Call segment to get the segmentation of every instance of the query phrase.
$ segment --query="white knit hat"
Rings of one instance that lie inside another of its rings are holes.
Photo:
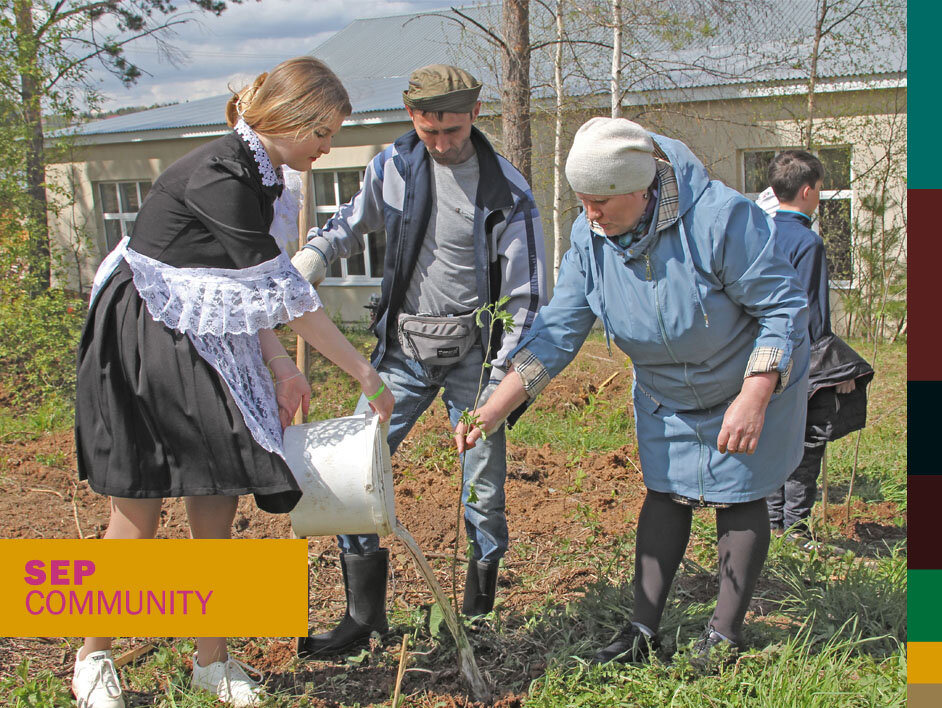
[[[581,126],[575,135],[565,168],[567,178],[573,190],[578,193],[596,195],[616,195],[632,193],[647,188],[653,181],[655,175],[654,144],[648,132],[638,124],[623,118],[596,117],[591,119]]]

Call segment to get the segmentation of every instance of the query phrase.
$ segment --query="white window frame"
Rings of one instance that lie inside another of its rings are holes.
[[[140,180],[125,180],[101,181],[96,183],[96,194],[99,204],[99,210],[103,222],[102,241],[109,253],[118,243],[109,243],[106,222],[117,221],[120,227],[120,237],[130,236],[139,211],[128,211],[123,203],[124,199],[122,195],[121,184],[134,184],[136,191],[139,210],[145,196],[152,186],[152,180],[146,179]],[[102,194],[102,189],[107,186],[113,186],[117,197],[119,212],[105,212],[105,200]],[[142,190],[143,184],[147,184],[147,190]]]
[[[363,286],[376,287],[381,285],[383,277],[376,277],[368,274],[373,272],[370,254],[369,241],[372,237],[372,233],[364,235],[366,242],[363,252],[359,255],[363,257],[365,275],[352,275],[348,273],[348,264],[346,258],[339,258],[342,276],[329,276],[324,279],[323,285],[332,286]],[[334,202],[331,204],[319,204],[317,200],[316,189],[311,190],[312,202],[314,206],[314,224],[320,224],[319,215],[333,216],[343,204],[340,200],[340,173],[356,171],[360,188],[362,190],[365,168],[357,169],[311,170],[320,174],[333,174]]]
[[[851,186],[845,189],[829,190],[822,190],[820,194],[820,202],[825,202],[831,200],[848,200],[850,204],[850,223],[851,255],[852,257],[852,245],[855,237],[853,216],[856,210],[854,191]],[[805,149],[799,147],[778,146],[770,147],[745,148],[741,150],[739,163],[740,173],[740,180],[744,190],[746,186],[746,154],[757,152],[772,152],[776,154],[789,149]],[[854,157],[852,145],[824,145],[815,150],[809,151],[816,155],[820,149],[846,149],[850,152],[849,167],[849,184],[853,186],[854,172]],[[846,279],[834,280],[829,278],[829,288],[846,290],[852,288],[852,279]],[[812,220],[811,228],[815,233],[819,233],[820,228],[818,211],[816,212]],[[761,192],[748,192],[744,191],[743,194],[755,202]],[[853,274],[853,260],[851,260],[851,273]]]

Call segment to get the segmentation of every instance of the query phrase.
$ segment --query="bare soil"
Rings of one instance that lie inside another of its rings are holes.
[[[564,539],[579,545],[589,534],[622,534],[636,519],[645,494],[633,436],[618,449],[578,460],[578,484],[574,484],[576,471],[567,450],[511,444],[508,451],[507,507],[511,541],[499,587],[505,614],[513,616],[547,595],[562,603],[583,593],[586,585],[598,580],[593,569],[572,564],[552,566],[552,552]],[[33,437],[0,438],[0,538],[97,538],[103,534],[108,522],[108,500],[77,480],[74,444],[70,430]],[[348,662],[299,662],[294,656],[294,639],[248,639],[234,642],[234,655],[268,673],[268,687],[302,695],[312,685],[313,705],[388,703],[395,683],[399,637],[373,649],[390,655],[353,665]],[[451,445],[444,408],[438,402],[420,422],[394,458],[397,518],[409,529],[438,572],[440,582],[449,592],[457,513],[457,470],[407,463],[409,446],[421,434],[440,430],[443,446]],[[630,374],[620,353],[609,359],[603,343],[588,343],[580,356],[580,363],[551,384],[537,404],[539,408],[584,407],[592,394],[630,405]],[[900,513],[894,503],[856,504],[848,522],[842,508],[832,508],[830,520],[847,545],[858,550],[904,538],[907,529],[894,523]],[[331,537],[309,541],[312,570],[311,623],[328,629],[344,609],[337,545]],[[24,657],[30,657],[33,669],[47,668],[64,679],[69,678],[77,640],[62,638],[0,638],[0,678],[7,676]],[[470,706],[451,654],[446,652],[441,665],[430,673],[409,673],[402,687],[411,705]],[[404,548],[391,537],[384,542],[391,550],[391,580],[386,602],[405,609],[431,605],[432,596]],[[288,515],[272,515],[257,510],[251,497],[241,498],[232,533],[237,538],[284,538],[292,536]],[[476,638],[481,669],[499,686],[502,673],[500,638],[486,631]],[[166,500],[158,537],[183,538],[189,535],[182,501]],[[688,593],[707,601],[713,592],[694,579],[678,577]],[[154,704],[154,693],[127,691],[129,706]],[[520,706],[523,696],[504,691],[495,706]],[[138,637],[118,640],[116,655],[144,642]],[[537,651],[526,669],[534,679],[544,670]],[[598,521],[591,531],[584,522],[587,511]],[[516,544],[528,548],[525,556],[512,552]],[[463,563],[458,570],[459,593],[464,574]]]

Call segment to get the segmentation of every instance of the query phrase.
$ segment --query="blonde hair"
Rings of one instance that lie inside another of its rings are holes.
[[[303,139],[328,125],[338,116],[346,117],[353,112],[347,92],[336,75],[320,60],[306,55],[282,62],[270,72],[259,75],[251,85],[233,93],[226,106],[226,121],[231,128],[241,118],[258,133],[275,137],[286,137],[296,140]]]

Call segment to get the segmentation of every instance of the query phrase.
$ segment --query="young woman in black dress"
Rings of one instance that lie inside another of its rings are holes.
[[[76,434],[79,474],[97,492],[111,496],[111,516],[105,538],[154,538],[163,497],[184,497],[192,538],[229,538],[239,495],[253,493],[260,508],[273,512],[289,512],[301,495],[283,457],[282,432],[300,405],[306,413],[312,390],[274,334],[273,328],[283,322],[358,381],[382,420],[389,418],[394,402],[376,372],[332,324],[315,292],[290,263],[270,234],[274,204],[283,189],[282,165],[304,172],[331,147],[331,139],[352,110],[345,90],[333,72],[315,58],[300,57],[281,64],[229,99],[227,121],[234,131],[185,155],[157,178],[141,208],[131,235],[100,266],[78,355]],[[256,706],[264,692],[227,653],[225,638],[198,638],[192,683],[237,706]],[[123,708],[124,702],[111,655],[111,638],[90,636],[77,654],[73,686],[80,708]]]

